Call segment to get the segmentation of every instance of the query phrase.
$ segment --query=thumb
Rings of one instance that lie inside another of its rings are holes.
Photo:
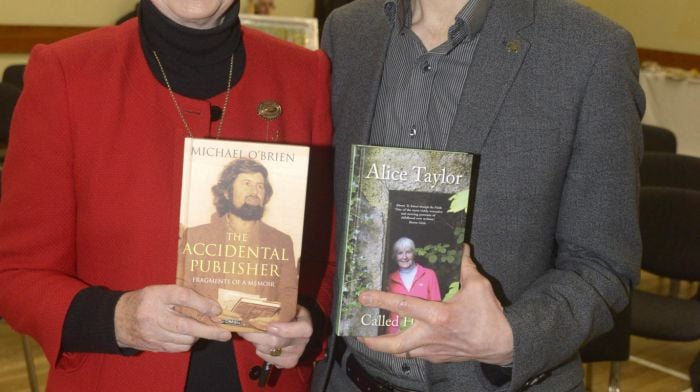
[[[469,278],[475,275],[479,275],[476,265],[473,260],[471,256],[471,248],[469,244],[465,243],[464,244],[461,261],[460,281],[461,287],[464,287]]]
[[[295,319],[290,322],[278,322],[269,324],[266,332],[285,338],[301,338],[299,337],[307,338],[311,336],[313,332],[313,328],[311,316],[307,309],[302,306],[297,306],[297,314]]]

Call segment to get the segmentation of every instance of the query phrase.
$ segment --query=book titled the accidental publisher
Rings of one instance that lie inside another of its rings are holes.
[[[296,313],[299,261],[301,250],[309,156],[309,147],[278,144],[187,138],[184,152],[180,215],[180,236],[178,250],[177,284],[188,287],[219,302],[223,310],[219,321],[229,330],[239,332],[264,331],[269,322],[291,320]]]
[[[359,293],[367,289],[381,290],[436,301],[445,301],[459,290],[460,264],[472,176],[473,155],[468,153],[358,145],[352,145],[350,175],[344,235],[338,263],[341,288],[337,301],[336,335],[345,336],[374,336],[400,332],[411,326],[414,320],[408,316],[362,306],[358,300]]]

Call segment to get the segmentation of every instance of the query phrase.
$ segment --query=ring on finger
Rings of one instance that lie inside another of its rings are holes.
[[[281,355],[283,351],[284,350],[280,347],[276,347],[271,350],[270,349],[269,355],[272,356],[277,357]]]

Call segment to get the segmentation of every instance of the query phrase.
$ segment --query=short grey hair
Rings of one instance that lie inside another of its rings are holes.
[[[393,253],[395,256],[397,249],[406,249],[415,250],[415,244],[413,240],[407,237],[401,237],[394,243],[393,248]]]

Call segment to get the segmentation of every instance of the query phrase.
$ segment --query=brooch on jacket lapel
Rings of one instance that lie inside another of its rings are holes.
[[[264,120],[266,125],[265,129],[267,141],[279,141],[281,132],[276,121],[282,114],[282,108],[280,104],[273,100],[266,100],[257,105],[257,115]]]
[[[520,50],[521,48],[521,44],[519,40],[515,39],[503,43],[506,49],[509,53],[517,54]]]

